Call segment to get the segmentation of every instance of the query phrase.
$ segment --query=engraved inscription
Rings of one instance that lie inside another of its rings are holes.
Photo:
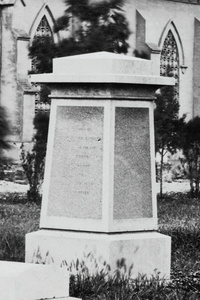
[[[48,211],[48,216],[60,216],[72,218],[91,218],[98,219],[102,217],[102,210],[101,206],[102,198],[102,173],[103,151],[103,107],[69,107],[64,106],[57,108],[57,115],[55,133],[51,178],[49,194]]]
[[[149,112],[148,108],[116,108],[115,131],[114,175],[114,219],[152,218],[152,206],[151,183],[151,166],[150,145]]]

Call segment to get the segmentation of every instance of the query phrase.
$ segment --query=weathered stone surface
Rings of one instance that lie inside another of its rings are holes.
[[[97,107],[59,106],[57,112],[55,130],[55,136],[53,148],[52,167],[52,175],[50,181],[50,188],[49,193],[48,208],[47,212],[48,216],[52,216],[74,218],[87,218],[98,219],[102,218],[102,188],[103,166],[103,107]]]
[[[112,234],[103,234],[94,233],[47,230],[40,230],[40,231],[32,233],[26,236],[27,244],[26,261],[34,260],[32,261],[37,263],[37,257],[33,257],[33,253],[39,251],[40,255],[45,258],[48,251],[49,255],[49,259],[53,258],[54,264],[61,265],[61,264],[71,266],[72,273],[81,272],[81,262],[85,263],[86,267],[88,267],[91,274],[105,270],[106,268],[105,262],[111,266],[110,275],[116,271],[117,267],[117,260],[124,259],[128,271],[132,264],[133,266],[131,276],[132,278],[136,278],[140,272],[140,274],[146,274],[150,279],[152,275],[155,275],[155,269],[160,272],[160,278],[170,279],[171,238],[165,235],[155,232]],[[79,262],[76,268],[77,257]]]
[[[2,261],[0,263],[0,296],[2,300],[29,300],[44,299],[53,298],[55,299],[69,296],[69,274],[66,269],[54,266],[50,266],[38,264],[23,263]]]
[[[151,181],[151,161],[149,119],[149,110],[146,108],[139,108],[117,107],[115,113],[115,131],[114,176],[114,219],[150,218],[153,216],[152,207],[152,196],[151,192],[152,188]]]

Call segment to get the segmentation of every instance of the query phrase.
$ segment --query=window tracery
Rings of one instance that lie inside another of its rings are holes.
[[[53,37],[51,29],[47,20],[46,16],[43,16],[43,17],[40,22],[37,28],[35,35],[34,34],[34,39],[43,39],[47,37],[54,39],[53,38]]]
[[[46,39],[44,38],[49,38],[53,40],[53,36],[52,31],[47,20],[46,16],[43,16],[36,30],[33,40],[38,40],[43,41]],[[50,104],[48,103],[42,103],[40,97],[40,91],[41,87],[40,84],[34,84],[34,88],[36,89],[35,96],[35,113],[37,113],[41,111],[48,113],[50,109]],[[32,72],[36,72],[37,70],[37,65],[38,63],[36,58],[31,60],[31,66]]]
[[[169,30],[167,35],[164,41],[163,47],[161,53],[160,71],[160,75],[163,76],[173,76],[175,79],[175,96],[178,100],[179,88],[179,64],[180,66],[179,58],[179,54],[177,44],[173,34],[171,30]]]

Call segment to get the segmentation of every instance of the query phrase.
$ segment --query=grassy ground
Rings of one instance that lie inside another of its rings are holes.
[[[97,300],[124,300],[148,300],[152,299],[189,300],[200,299],[200,200],[196,199],[190,199],[187,194],[178,193],[166,194],[163,200],[158,200],[159,231],[172,237],[172,281],[169,286],[158,283],[157,279],[153,279],[152,282],[143,281],[131,283],[117,274],[115,278],[106,282],[103,274],[99,274],[97,277],[89,278],[86,273],[83,277],[77,278],[71,277],[70,291],[72,296],[81,297],[84,299]],[[25,196],[21,194],[7,193],[0,195],[0,260],[24,261],[25,234],[38,229],[39,225],[40,207],[39,205],[27,203]]]
[[[7,193],[5,194],[0,194],[0,260],[24,261],[25,253],[25,234],[32,231],[38,230],[39,226],[40,206],[35,204],[27,203],[26,197],[24,194],[14,193]]]
[[[172,271],[177,269],[181,270],[185,273],[194,272],[200,269],[200,199],[190,199],[187,194],[177,193],[171,194],[166,194],[163,200],[158,201],[158,209],[159,231],[172,237]]]

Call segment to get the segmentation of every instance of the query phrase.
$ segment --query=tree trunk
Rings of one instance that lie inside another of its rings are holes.
[[[195,181],[194,179],[195,185],[195,190],[194,197],[197,198],[198,198],[199,190],[199,178],[198,163],[198,154],[199,156],[197,147],[196,145],[195,154]]]
[[[162,200],[163,196],[163,167],[164,153],[163,148],[161,152],[160,155],[161,153],[161,157],[160,172],[160,197]]]
[[[190,160],[189,162],[189,157],[188,159],[189,169],[189,173],[188,175],[190,183],[190,197],[193,198],[194,196],[194,183],[193,185],[194,177],[194,173],[193,175],[194,171],[192,166],[192,162]]]

